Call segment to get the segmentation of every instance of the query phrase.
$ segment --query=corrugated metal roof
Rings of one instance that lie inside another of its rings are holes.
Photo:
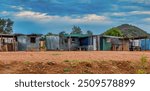
[[[80,38],[89,37],[91,35],[85,34],[66,34],[63,36],[68,37],[76,37]]]
[[[101,37],[113,38],[118,38],[123,39],[123,37],[112,36],[104,35]]]
[[[0,34],[0,36],[5,37],[14,37],[16,35],[12,34]]]

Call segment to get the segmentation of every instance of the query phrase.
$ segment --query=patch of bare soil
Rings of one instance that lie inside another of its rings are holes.
[[[118,74],[123,73],[127,74],[132,73],[130,74],[141,73],[150,73],[150,52],[139,52],[119,51],[69,51],[71,52],[65,51],[51,51],[47,52],[0,52],[0,73],[6,73],[31,74],[79,74],[102,74],[100,73],[106,74],[110,73],[111,74]],[[144,55],[146,58],[147,62],[145,67],[141,69],[141,57]]]
[[[6,63],[0,62],[0,73],[5,74],[11,73],[12,74],[46,74],[136,74],[138,69],[139,69],[139,63],[132,62],[128,61],[105,61],[97,62],[99,61],[87,62],[68,62],[63,62],[59,63],[53,62],[19,62],[15,61],[17,62]],[[148,64],[147,68],[144,70],[148,73],[150,73],[150,64]]]

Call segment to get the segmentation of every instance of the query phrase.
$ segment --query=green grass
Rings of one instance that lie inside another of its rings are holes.
[[[25,61],[24,60],[23,64],[27,65],[31,63],[29,61]]]
[[[63,71],[66,72],[70,72],[71,70],[71,68],[64,68]]]
[[[55,53],[51,55],[56,56],[62,55],[63,54]]]

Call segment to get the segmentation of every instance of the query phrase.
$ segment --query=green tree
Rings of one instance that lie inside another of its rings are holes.
[[[9,34],[13,33],[13,26],[14,22],[12,20],[8,19],[4,19],[0,18],[0,33],[7,34]]]
[[[115,36],[122,37],[123,35],[123,33],[117,28],[112,28],[108,30],[104,33],[104,35]]]
[[[49,32],[45,35],[48,36],[53,35],[53,33]]]
[[[82,34],[81,28],[78,26],[73,26],[71,34]]]
[[[89,30],[88,30],[86,34],[91,35],[93,35],[93,32]]]
[[[68,34],[64,31],[63,31],[59,33],[59,36],[62,37],[66,34]]]

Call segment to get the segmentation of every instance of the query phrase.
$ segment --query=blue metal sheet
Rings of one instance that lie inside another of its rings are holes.
[[[150,39],[145,39],[141,40],[141,49],[144,50],[150,50]]]

